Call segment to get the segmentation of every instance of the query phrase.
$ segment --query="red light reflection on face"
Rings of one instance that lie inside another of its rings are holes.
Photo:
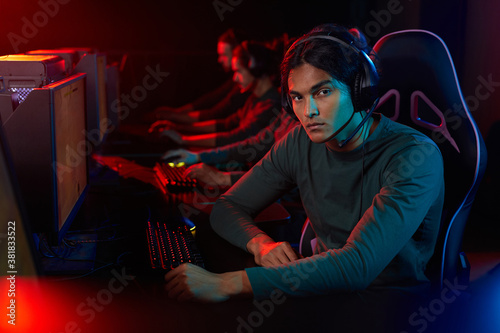
[[[249,70],[243,66],[242,65],[240,61],[237,57],[233,57],[232,60],[232,69],[234,73],[233,76],[233,81],[239,85],[240,87],[241,92],[244,92],[251,88],[255,80],[255,77],[251,74]]]
[[[231,71],[231,67],[232,49],[230,44],[222,42],[218,42],[217,47],[218,58],[218,62],[222,65],[223,69],[227,72]]]

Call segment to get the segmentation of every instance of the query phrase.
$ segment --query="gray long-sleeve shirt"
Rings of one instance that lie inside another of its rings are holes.
[[[243,107],[225,119],[218,119],[216,125],[216,146],[221,146],[226,145],[243,140],[258,133],[262,129],[271,124],[274,117],[273,109],[279,109],[280,103],[280,96],[276,89],[273,87],[259,97],[252,95],[248,98]]]
[[[275,117],[270,124],[255,135],[249,138],[231,144],[199,152],[201,161],[208,164],[215,164],[236,162],[241,163],[247,163],[253,165],[265,155],[269,151],[276,141],[280,139],[294,127],[299,123],[287,113],[278,109],[272,109]]]
[[[252,221],[252,216],[295,186],[299,188],[303,204],[318,240],[314,256],[276,267],[256,267],[246,269],[256,299],[268,298],[273,290],[279,289],[290,295],[300,296],[326,294],[331,292],[357,290],[372,286],[382,286],[408,289],[429,282],[424,273],[427,264],[433,252],[439,228],[444,194],[444,186],[442,157],[436,145],[426,136],[408,127],[391,121],[384,116],[376,115],[381,121],[363,146],[349,152],[334,152],[324,145],[311,142],[302,127],[294,128],[249,172],[218,200],[211,214],[211,224],[218,233],[232,243],[244,249],[249,240],[261,232]]]

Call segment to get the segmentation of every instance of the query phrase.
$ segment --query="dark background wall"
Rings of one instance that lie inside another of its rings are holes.
[[[479,76],[486,78],[491,74],[493,82],[500,81],[500,67],[496,59],[500,52],[495,31],[499,31],[499,23],[495,16],[499,12],[500,4],[493,0],[454,0],[432,1],[403,0],[303,1],[268,0],[198,0],[182,1],[122,0],[0,0],[0,10],[2,17],[0,24],[0,54],[9,54],[37,49],[70,46],[89,46],[108,52],[110,59],[119,59],[119,54],[128,53],[127,62],[123,72],[124,84],[122,88],[126,92],[142,81],[147,66],[157,66],[170,73],[169,78],[142,103],[143,108],[150,108],[163,103],[174,105],[186,102],[207,89],[214,82],[220,82],[227,77],[216,63],[215,45],[217,37],[230,26],[245,29],[254,39],[269,39],[287,31],[292,36],[298,35],[321,23],[330,22],[359,27],[368,37],[372,44],[383,35],[396,30],[418,28],[431,30],[441,36],[448,45],[455,62],[465,96],[474,96]],[[474,115],[484,135],[488,132],[491,124],[500,118],[497,108],[500,104],[500,94],[493,90],[491,97],[473,105]]]

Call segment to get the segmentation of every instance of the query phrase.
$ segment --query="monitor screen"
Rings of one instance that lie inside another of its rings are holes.
[[[83,79],[58,89],[53,89],[54,138],[55,148],[55,163],[61,167],[56,169],[56,173],[55,177],[56,183],[58,226],[60,231],[87,186],[87,174],[85,124],[86,123],[84,110],[85,90],[83,84]]]
[[[102,142],[107,129],[107,118],[106,85],[106,55],[98,53],[86,54],[81,58],[79,62],[75,67],[75,73],[84,73],[87,75],[86,80],[86,90],[87,94],[86,98],[87,116],[87,138],[93,147],[99,146]]]
[[[116,130],[119,126],[120,119],[119,110],[121,109],[120,104],[120,70],[118,62],[114,62],[106,66],[106,88],[107,110],[108,116],[112,130]]]

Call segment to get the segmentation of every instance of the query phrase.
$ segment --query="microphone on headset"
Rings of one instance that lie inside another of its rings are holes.
[[[338,146],[341,148],[345,146],[359,131],[366,122],[371,116],[377,105],[380,98],[377,98],[372,105],[366,116],[364,117],[360,123],[350,135],[345,139],[338,143]]]

